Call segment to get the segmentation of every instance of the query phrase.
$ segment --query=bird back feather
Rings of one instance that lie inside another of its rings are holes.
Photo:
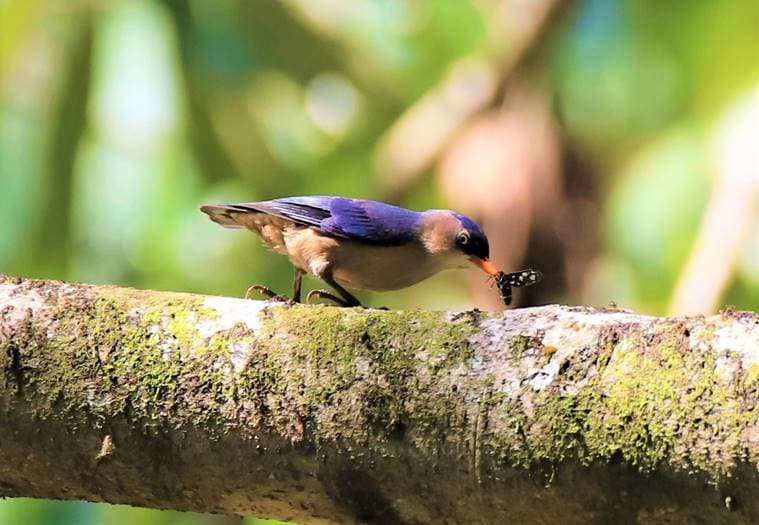
[[[331,237],[349,239],[369,244],[384,245],[398,245],[406,243],[413,238],[421,213],[374,201],[325,196],[286,197],[284,198],[265,201],[225,205],[206,205],[200,208],[214,221],[228,228],[248,227],[247,222],[241,218],[241,214],[261,213],[290,221],[298,225],[317,228],[321,233]]]

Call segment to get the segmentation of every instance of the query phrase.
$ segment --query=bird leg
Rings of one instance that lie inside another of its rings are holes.
[[[317,289],[311,291],[307,294],[305,303],[309,305],[313,304],[314,298],[320,298],[327,299],[333,302],[337,305],[343,307],[350,306],[345,300],[333,294],[326,290],[321,289]]]
[[[349,293],[346,289],[340,286],[330,275],[322,276],[321,277],[324,281],[335,289],[342,297],[339,297],[325,290],[313,290],[307,295],[306,304],[312,304],[313,297],[319,297],[333,301],[336,304],[343,307],[353,307],[358,306],[363,307],[356,297]]]
[[[287,297],[277,294],[267,286],[261,285],[253,285],[248,288],[245,295],[245,299],[250,299],[254,293],[259,293],[269,299],[282,302],[292,302],[297,303],[301,302],[301,291],[302,279],[304,272],[303,270],[296,268],[293,287],[293,299],[288,299]]]
[[[269,288],[263,285],[251,285],[246,291],[245,295],[245,299],[250,299],[253,294],[257,292],[269,299],[276,300],[274,301],[288,302],[289,299],[274,292]]]
[[[331,275],[329,275],[321,278],[337,291],[341,295],[344,300],[345,306],[352,307],[363,307],[359,300],[333,279]]]
[[[301,303],[301,296],[302,278],[305,272],[299,268],[296,268],[295,272],[293,288],[293,296],[292,300],[297,303]]]

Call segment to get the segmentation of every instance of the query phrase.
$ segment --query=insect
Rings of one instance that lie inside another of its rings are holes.
[[[532,269],[527,269],[508,273],[500,271],[494,276],[495,282],[502,299],[507,306],[511,304],[512,300],[512,288],[517,288],[530,286],[540,282],[543,278],[543,274],[539,271]]]

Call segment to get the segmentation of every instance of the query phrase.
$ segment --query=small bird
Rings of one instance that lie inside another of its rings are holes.
[[[266,245],[278,253],[288,256],[295,267],[293,301],[300,302],[302,277],[306,272],[327,283],[339,293],[340,297],[323,290],[314,290],[305,298],[308,304],[316,295],[343,306],[362,306],[347,289],[386,291],[404,288],[424,280],[445,269],[469,267],[472,263],[493,278],[500,274],[489,258],[489,243],[481,227],[469,217],[449,210],[415,211],[380,202],[332,196],[303,196],[281,198],[267,201],[232,204],[207,204],[199,208],[215,222],[227,228],[246,228],[258,234]],[[258,291],[269,297],[279,297],[266,287],[254,284],[247,292]]]

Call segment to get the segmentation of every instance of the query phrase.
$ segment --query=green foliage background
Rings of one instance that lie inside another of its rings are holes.
[[[131,1],[0,0],[0,272],[35,277],[239,296],[248,284],[261,282],[283,291],[291,286],[291,268],[279,257],[266,253],[253,236],[219,229],[196,210],[202,202],[255,200],[296,194],[337,194],[382,199],[385,187],[375,161],[382,139],[404,113],[443,81],[451,66],[461,58],[499,56],[489,25],[501,2],[378,0],[306,2],[301,0]],[[555,274],[550,294],[532,299],[603,304],[611,302],[650,313],[664,313],[691,251],[714,185],[713,141],[726,114],[759,89],[759,4],[754,0],[714,1],[583,0],[564,13],[531,60],[549,94],[562,148],[564,185],[592,206],[595,238],[578,248],[584,261],[580,285]],[[0,502],[0,523],[59,524],[181,524],[232,523],[225,518],[70,502],[61,503],[20,499]],[[759,308],[759,223],[755,212],[720,303],[748,309]],[[383,295],[380,301],[391,307],[427,305],[464,308],[474,304],[460,274],[442,275],[412,290]],[[402,193],[399,203],[420,208],[446,206],[433,167]],[[537,262],[570,257],[548,249],[539,254],[528,251],[525,260]]]

